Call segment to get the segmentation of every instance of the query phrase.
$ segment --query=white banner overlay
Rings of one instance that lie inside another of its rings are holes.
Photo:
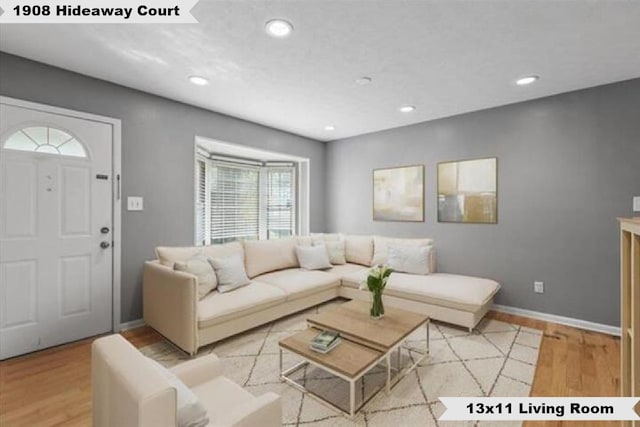
[[[199,0],[38,0],[0,0],[0,24],[18,23],[23,24],[50,24],[65,23],[69,24],[124,23],[198,23],[190,11]]]
[[[626,398],[616,397],[539,397],[521,398],[499,397],[439,397],[447,410],[440,416],[439,420],[491,420],[495,421],[504,420],[640,420],[640,416],[635,412],[634,408],[640,401],[637,397]]]

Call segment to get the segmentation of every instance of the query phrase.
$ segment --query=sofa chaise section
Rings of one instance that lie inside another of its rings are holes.
[[[402,273],[393,273],[389,278],[385,291],[385,304],[427,314],[433,319],[464,326],[471,330],[482,318],[491,307],[494,296],[500,288],[498,282],[488,279],[460,275],[440,273],[434,273],[426,275],[418,275]],[[366,278],[366,270],[348,274],[342,277],[341,296],[353,299],[365,300],[369,298],[368,291],[359,289],[360,283]]]

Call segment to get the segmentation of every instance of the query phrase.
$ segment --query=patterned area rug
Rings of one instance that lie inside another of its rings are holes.
[[[292,333],[306,328],[305,318],[310,314],[330,309],[346,300],[335,300],[203,348],[199,352],[197,358],[214,352],[222,359],[225,375],[256,395],[272,390],[283,397],[283,424],[290,426],[448,426],[520,426],[521,422],[437,422],[444,409],[438,396],[501,396],[524,397],[529,395],[535,371],[542,334],[540,331],[490,319],[484,319],[473,332],[435,322],[431,324],[430,356],[414,371],[401,380],[388,395],[383,390],[365,405],[353,422],[338,414],[313,398],[279,381],[278,352],[278,341]],[[348,401],[348,384],[317,369],[298,370],[296,381],[304,382],[306,387],[345,408]],[[168,342],[163,341],[141,348],[142,352],[168,367],[190,359]],[[385,370],[376,368],[357,385],[359,402],[368,396],[385,380]],[[423,348],[425,338],[423,329],[409,338],[412,346]],[[283,365],[287,368],[300,361],[293,355],[285,353]]]

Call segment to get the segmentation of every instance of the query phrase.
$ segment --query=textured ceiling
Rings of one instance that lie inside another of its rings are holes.
[[[192,11],[200,24],[172,25],[0,25],[0,49],[17,55],[320,140],[341,138],[617,81],[640,77],[640,1],[509,0],[505,1],[402,1],[312,0],[228,1],[201,0]],[[264,22],[275,17],[288,19],[296,29],[287,39],[274,39],[264,34]],[[524,87],[515,86],[514,79],[527,74],[540,74],[540,82]],[[212,82],[206,87],[193,86],[186,78],[192,74],[205,76]],[[399,105],[414,104],[418,110],[408,114],[399,113]],[[359,76],[372,76],[373,83],[363,86],[354,83]],[[323,130],[326,124],[336,125],[335,132]]]

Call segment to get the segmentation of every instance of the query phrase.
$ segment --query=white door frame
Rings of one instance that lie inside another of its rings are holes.
[[[4,96],[0,96],[0,103],[33,110],[103,123],[112,126],[112,152],[113,156],[112,163],[112,198],[113,240],[112,253],[113,257],[112,278],[112,332],[119,332],[121,328],[121,216],[122,199],[121,194],[121,183],[122,179],[121,166],[121,120],[113,118],[32,102]]]

